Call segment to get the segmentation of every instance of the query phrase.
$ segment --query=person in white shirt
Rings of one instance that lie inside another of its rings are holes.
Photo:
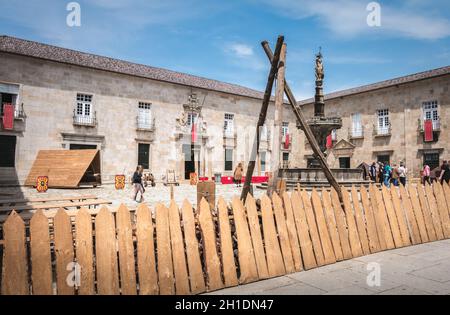
[[[405,167],[403,162],[400,162],[400,167],[397,169],[399,176],[400,183],[404,186],[406,186],[407,168]]]

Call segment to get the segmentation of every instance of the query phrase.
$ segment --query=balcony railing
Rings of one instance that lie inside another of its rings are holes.
[[[74,111],[73,120],[73,124],[79,126],[84,126],[95,127],[97,124],[96,116],[96,112],[95,112],[91,115],[80,115],[75,112],[77,111]]]
[[[25,112],[23,108],[23,102],[21,105],[17,105],[15,106],[14,117],[16,119],[22,119],[26,118]]]
[[[150,120],[146,119],[141,118],[143,117],[137,116],[137,130],[142,131],[154,131],[155,129],[155,120],[154,118]]]
[[[434,131],[440,131],[440,118],[436,119],[438,120],[432,120],[433,130]],[[425,121],[426,120],[420,119],[418,121],[418,128],[419,132],[423,133],[424,131],[424,127]]]
[[[388,126],[384,126],[382,127],[378,125],[375,125],[374,128],[374,136],[377,137],[384,137],[391,136],[391,125],[389,124]]]
[[[235,138],[236,136],[236,134],[234,128],[232,129],[224,129],[223,133],[223,137],[226,138]]]
[[[360,139],[364,138],[364,127],[362,126],[358,127],[355,127],[349,128],[349,138],[352,139]]]

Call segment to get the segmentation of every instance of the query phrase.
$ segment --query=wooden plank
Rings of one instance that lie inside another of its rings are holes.
[[[119,265],[120,277],[121,295],[137,295],[137,288],[135,264],[134,254],[133,237],[130,214],[128,208],[123,204],[121,204],[118,209],[116,216],[117,233],[119,256]]]
[[[137,265],[139,276],[139,295],[155,295],[159,292],[156,268],[154,237],[154,229],[151,211],[146,204],[140,204],[137,209],[136,214],[136,230],[137,252]]]
[[[305,212],[308,225],[312,243],[316,259],[317,265],[321,266],[325,265],[325,260],[318,230],[315,218],[310,199],[308,193],[304,190],[302,190],[301,193],[302,200]]]
[[[102,207],[95,219],[95,242],[96,264],[97,286],[98,295],[119,295],[118,263],[117,258],[116,238],[114,218],[111,212],[106,207]]]
[[[381,248],[379,240],[378,235],[374,213],[366,188],[362,184],[360,187],[361,202],[364,210],[364,214],[367,228],[367,232],[369,243],[370,252],[373,253],[380,252]]]
[[[223,270],[224,280],[225,287],[229,287],[236,286],[239,284],[237,276],[233,247],[232,236],[227,205],[223,198],[224,197],[219,197],[218,204],[219,233],[220,241],[220,247]],[[247,197],[247,202],[249,201],[249,197]]]
[[[333,248],[335,255],[337,261],[341,261],[344,259],[343,256],[339,235],[337,228],[336,221],[332,204],[330,195],[328,191],[324,188],[322,188],[322,194],[323,208],[325,213],[325,217]]]
[[[196,233],[195,221],[194,216],[194,212],[191,204],[185,199],[183,203],[182,210],[182,218],[183,222],[184,232],[186,243],[186,252],[188,265],[190,284],[192,294],[198,294],[206,291],[205,281],[203,273],[199,250],[199,245]]]
[[[246,205],[247,215],[254,255],[254,259],[255,261],[259,279],[264,279],[269,278],[269,274],[267,264],[261,232],[261,228],[254,198],[251,194],[248,194],[245,205]],[[238,250],[241,243],[239,240],[239,232],[238,237]],[[245,233],[245,224],[243,233]],[[241,253],[237,256],[241,257]],[[239,219],[240,221],[243,219]],[[236,225],[236,218],[235,223]],[[244,241],[245,243],[245,236]],[[242,269],[241,272],[242,275]]]
[[[272,205],[270,200],[267,195],[263,195],[261,201],[262,224],[265,246],[269,276],[274,277],[280,276],[286,274],[286,272],[282,256],[279,242],[275,226],[274,217],[272,210]]]
[[[238,256],[240,271],[240,283],[246,283],[258,280],[258,270],[249,229],[245,215],[245,210],[240,199],[236,196],[232,201],[233,216],[237,239]],[[265,262],[265,257],[262,262],[257,262],[262,266]],[[250,209],[251,212],[254,209]]]
[[[307,223],[306,214],[304,210],[303,203],[301,196],[299,191],[294,191],[291,196],[291,202],[293,210],[294,218],[296,226],[303,262],[304,269],[307,270],[317,267],[317,263],[315,257],[309,232],[309,228]]]
[[[2,295],[25,295],[29,294],[28,271],[27,256],[25,238],[25,226],[23,221],[14,210],[3,225],[3,236],[4,240],[3,247],[2,275],[1,292]]]
[[[352,196],[352,202],[354,210],[356,223],[362,250],[364,255],[369,255],[370,253],[369,241],[368,239],[365,220],[364,219],[364,215],[362,209],[360,205],[358,193],[355,187],[356,186],[352,186],[351,194]]]
[[[75,271],[67,267],[74,264],[74,244],[72,236],[72,225],[70,217],[66,214],[64,210],[60,209],[55,216],[53,224],[54,226],[54,242],[56,265],[57,293],[60,295],[70,295],[74,294],[74,287],[67,280],[69,273]]]
[[[283,192],[283,202],[286,215],[286,223],[289,236],[294,264],[295,271],[302,271],[303,267],[300,248],[295,222],[291,201],[291,200],[287,192]]]
[[[434,194],[438,211],[440,219],[442,224],[443,232],[445,238],[450,238],[450,220],[446,202],[442,188],[441,184],[439,183],[435,183],[432,188],[430,187],[429,186],[430,193],[431,195],[431,189]]]
[[[50,250],[49,223],[47,217],[43,214],[41,209],[33,217],[30,222],[30,245],[32,273],[31,272],[32,287],[33,295],[49,295],[53,294],[52,283],[51,252]]]
[[[431,241],[435,241],[437,239],[431,215],[427,207],[425,208],[421,207],[418,197],[416,188],[409,184],[409,195],[412,208],[414,212],[413,217],[417,223],[417,232],[413,230],[413,235],[415,233],[419,234],[414,237],[416,240],[415,242],[413,238],[413,244],[425,243]],[[401,187],[401,196],[406,195],[406,190],[402,189],[404,187]]]
[[[405,214],[401,206],[400,199],[397,190],[395,186],[391,186],[390,190],[392,205],[393,203],[393,208],[398,221],[402,242],[405,246],[410,246],[411,242],[409,233],[408,226]]]
[[[13,204],[16,205],[20,204],[39,203],[65,201],[75,201],[75,200],[79,201],[93,199],[98,199],[98,197],[94,195],[83,195],[79,196],[58,197],[40,198],[36,198],[4,199],[0,199],[0,205],[9,205]]]
[[[444,193],[444,194],[446,201],[449,215],[450,217],[450,187],[445,181],[442,186]]]
[[[93,243],[92,218],[85,208],[81,208],[75,219],[75,239],[77,263],[80,265],[80,284],[78,288],[78,295],[91,295],[95,294],[94,279],[94,274]]]
[[[375,185],[371,184],[369,190],[372,207],[374,211],[374,216],[376,224],[378,236],[380,242],[380,246],[381,250],[392,249],[395,247],[394,245],[387,218],[385,219],[386,214],[384,204],[379,190]]]
[[[431,187],[428,183],[426,183],[425,188],[425,197],[427,201],[432,215],[435,228],[436,234],[439,240],[443,239],[445,238],[443,222],[442,223],[441,218],[436,200],[434,196],[433,191]]]
[[[316,190],[313,188],[311,195],[311,201],[315,216],[319,235],[324,256],[324,260],[325,264],[331,264],[336,262],[336,259],[327,226],[325,219],[321,200]]]
[[[295,272],[294,262],[292,254],[291,246],[289,238],[289,234],[287,229],[286,220],[283,207],[281,199],[275,191],[272,195],[273,208],[280,245],[284,263],[285,269],[287,273],[291,273]]]
[[[391,231],[395,247],[398,248],[405,246],[403,243],[397,218],[392,204],[391,195],[386,187],[386,186],[383,185],[382,190],[382,195],[386,211],[388,218]]]
[[[350,202],[348,189],[341,187],[342,194],[345,211],[344,212],[348,229],[349,241],[352,254],[353,257],[359,257],[363,255],[360,239],[359,241],[359,235],[356,223],[352,206]]]
[[[335,218],[340,241],[344,259],[352,259],[352,253],[350,245],[349,234],[347,228],[346,220],[344,212],[341,206],[337,192],[333,189],[331,189],[331,197],[334,210]]]
[[[216,235],[215,231],[212,217],[209,205],[205,198],[202,198],[199,209],[199,224],[202,235],[204,254],[204,258],[206,273],[208,281],[208,287],[209,291],[217,290],[224,287],[221,275],[221,269],[220,262],[217,251],[216,242]],[[255,270],[256,272],[256,265]]]
[[[442,240],[444,237],[440,220],[437,213],[435,212],[436,210],[432,203],[429,203],[428,196],[426,196],[425,191],[422,185],[419,185],[417,188],[418,194],[422,209],[425,214],[427,218],[431,217],[432,225],[434,228],[435,233],[436,237],[436,240]],[[435,239],[431,237],[430,236],[430,240],[432,241]]]
[[[181,222],[180,220],[179,209],[174,200],[172,200],[170,204],[169,211],[169,217],[170,235],[174,269],[175,281],[175,291],[177,295],[185,295],[190,294],[188,272],[187,270],[184,241],[180,224]]]
[[[158,275],[160,291],[160,295],[171,295],[175,294],[172,257],[170,238],[169,217],[168,209],[162,204],[158,203],[156,206],[156,227],[157,249],[157,257]]]
[[[400,195],[403,207],[405,210],[406,217],[410,233],[411,239],[412,244],[414,245],[422,243],[422,241],[426,241],[421,239],[421,235],[419,227],[417,221],[412,201],[413,196],[417,198],[415,192],[413,195],[411,192],[411,186],[409,184],[410,194],[408,194],[404,186],[400,184]],[[428,239],[428,237],[425,238]]]
[[[0,207],[0,212],[8,212],[12,210],[20,211],[29,210],[38,210],[67,208],[80,207],[95,206],[100,205],[111,204],[111,202],[106,200],[100,199],[90,201],[72,202],[49,204],[46,203],[34,205],[26,205],[12,206],[8,206]]]

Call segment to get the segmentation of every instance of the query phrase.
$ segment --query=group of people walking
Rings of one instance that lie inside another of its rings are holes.
[[[404,162],[400,162],[399,167],[396,163],[391,166],[389,163],[384,164],[380,162],[373,162],[369,169],[369,174],[372,181],[377,182],[386,186],[390,187],[391,185],[398,186],[401,184],[404,186],[406,185],[407,177],[408,170],[405,165]]]

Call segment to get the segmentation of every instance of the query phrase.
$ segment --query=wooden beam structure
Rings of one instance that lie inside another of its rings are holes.
[[[310,144],[315,155],[320,163],[325,175],[331,186],[335,189],[338,194],[339,198],[342,203],[342,195],[341,188],[338,183],[334,177],[318,144],[303,114],[297,104],[297,102],[287,82],[285,82],[284,86],[284,90],[287,97],[297,118],[305,133],[306,137]],[[267,41],[264,41],[262,44],[265,52],[268,58],[272,64],[272,67],[279,62],[279,57],[276,56],[277,51],[275,51],[275,55],[273,54],[271,49]]]
[[[273,85],[275,78],[276,73],[278,69],[281,51],[284,41],[284,36],[279,36],[277,42],[274,55],[273,55],[271,67],[269,74],[261,109],[256,129],[256,146],[254,145],[252,149],[252,153],[248,165],[245,180],[241,195],[241,200],[245,200],[250,190],[251,181],[256,161],[256,157],[258,153],[260,144],[260,131],[263,126],[266,119],[268,109],[272,93]],[[261,44],[264,45],[265,41]]]

